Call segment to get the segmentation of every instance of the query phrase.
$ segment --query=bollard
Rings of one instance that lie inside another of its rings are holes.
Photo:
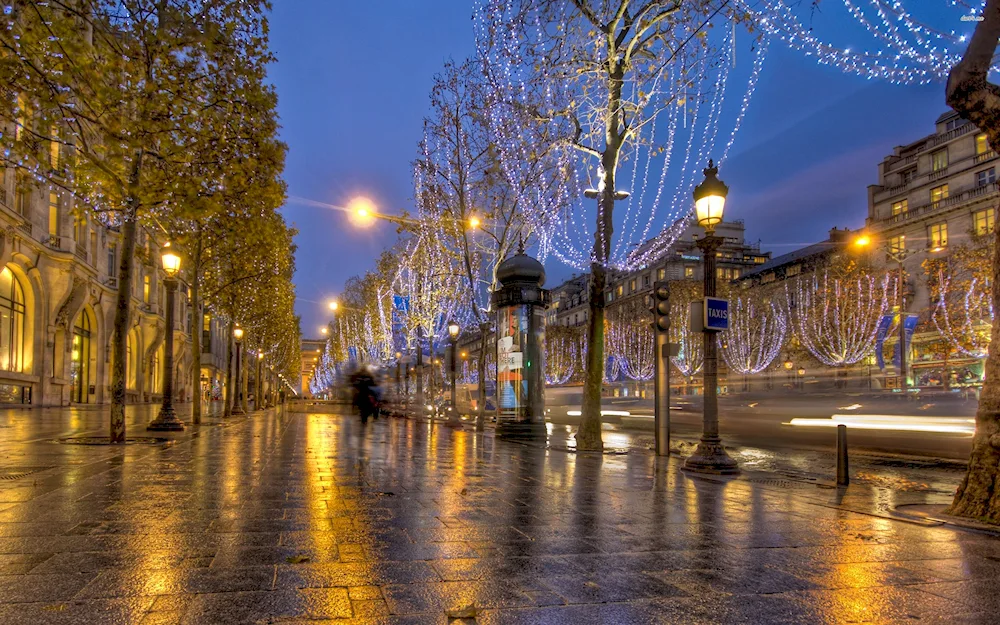
[[[847,434],[847,426],[843,424],[837,425],[837,486],[848,486],[849,480]]]

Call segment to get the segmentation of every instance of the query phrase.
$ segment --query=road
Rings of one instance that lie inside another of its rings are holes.
[[[838,395],[802,394],[791,395],[724,396],[719,399],[720,426],[723,437],[728,443],[765,448],[826,449],[835,443],[835,427],[809,427],[818,423],[813,419],[824,419],[823,425],[835,425],[828,420],[834,415],[842,415],[841,419],[848,422],[850,442],[853,449],[961,460],[966,459],[971,449],[971,433],[977,401],[944,396],[931,399],[884,398],[867,395]],[[605,398],[602,408],[606,413],[605,420],[624,430],[652,430],[652,400],[624,398]],[[681,436],[696,436],[702,431],[701,397],[672,397],[671,431]],[[579,421],[579,395],[552,389],[547,391],[547,416],[553,423],[576,425]],[[932,431],[904,431],[908,427],[928,428]],[[968,431],[939,431],[951,429]]]

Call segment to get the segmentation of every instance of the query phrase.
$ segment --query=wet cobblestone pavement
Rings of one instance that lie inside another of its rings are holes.
[[[659,461],[649,454],[585,455],[495,441],[492,437],[409,420],[376,421],[365,428],[352,416],[269,413],[227,421],[211,418],[162,444],[115,447],[59,444],[52,439],[100,432],[106,413],[55,411],[13,411],[0,415],[0,596],[0,623],[297,623],[301,622],[408,623],[995,623],[1000,605],[1000,540],[988,534],[914,524],[844,509],[876,503],[868,491],[809,491],[762,479],[703,479],[682,474],[677,457]],[[133,410],[130,434],[139,436],[150,411]]]

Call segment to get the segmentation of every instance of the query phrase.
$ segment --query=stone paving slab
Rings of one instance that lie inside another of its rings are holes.
[[[57,444],[53,437],[99,433],[104,413],[45,410],[0,413],[15,424],[0,442],[0,469],[51,467],[16,479],[0,481],[0,623],[284,623],[348,622],[361,624],[496,623],[994,623],[1000,606],[1000,541],[993,534],[917,524],[890,517],[895,494],[861,485],[835,490],[786,483],[785,478],[706,479],[682,473],[679,458],[657,459],[647,453],[608,456],[580,454],[496,441],[492,436],[408,420],[378,420],[363,427],[355,417],[272,412],[227,420],[208,418],[205,425],[167,436],[169,444],[110,447]],[[130,410],[131,433],[137,432],[152,410]]]

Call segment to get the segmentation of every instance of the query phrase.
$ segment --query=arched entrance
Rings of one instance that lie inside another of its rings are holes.
[[[93,327],[89,316],[84,309],[78,316],[73,328],[70,370],[71,384],[71,401],[78,403],[89,403],[89,388],[91,376],[92,338]]]

